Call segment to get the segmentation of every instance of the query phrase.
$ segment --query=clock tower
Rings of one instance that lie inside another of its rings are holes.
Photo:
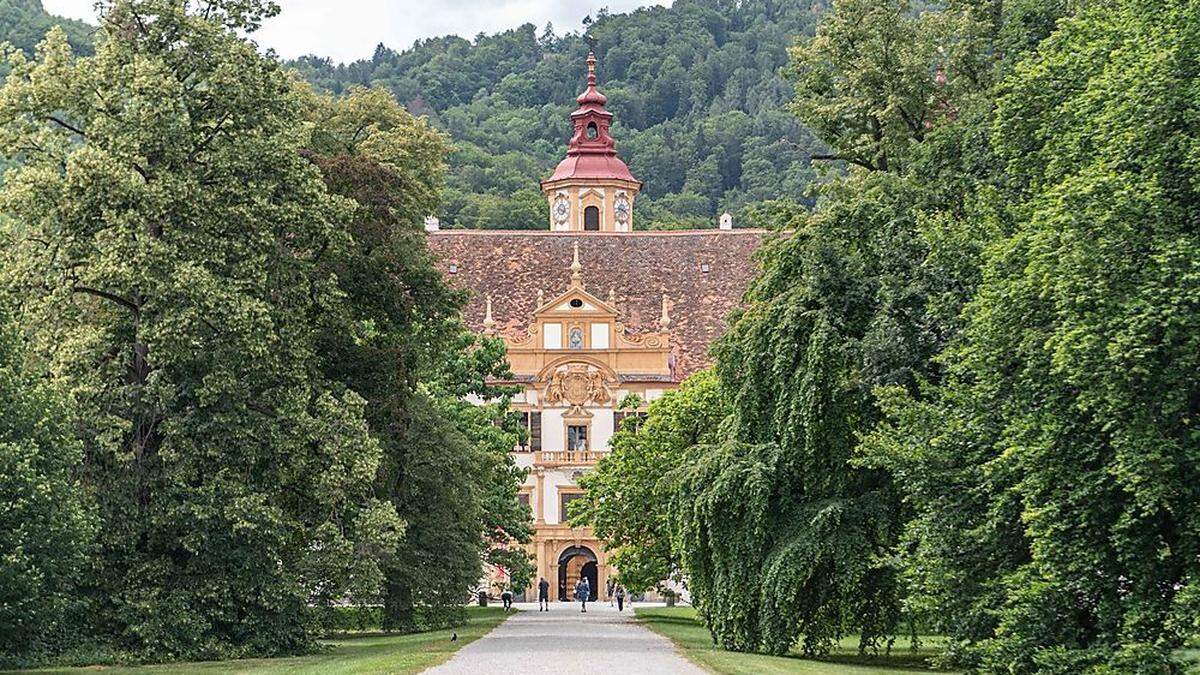
[[[552,176],[540,183],[549,205],[551,231],[567,232],[586,231],[611,232],[629,232],[633,230],[633,203],[642,183],[634,178],[627,166],[617,155],[614,142],[609,132],[613,114],[605,109],[607,98],[596,89],[596,57],[590,52],[587,59],[588,72],[586,89],[577,99],[578,108],[570,115],[574,130],[568,145],[567,156],[556,168]]]

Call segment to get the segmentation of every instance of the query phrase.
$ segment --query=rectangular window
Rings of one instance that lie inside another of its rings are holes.
[[[543,323],[544,339],[543,349],[562,349],[562,324],[558,323]]]
[[[626,418],[634,418],[639,421],[635,423],[635,427],[646,419],[647,413],[645,412],[640,412],[616,411],[614,414],[614,425],[616,430],[620,430],[621,426],[622,420]]]
[[[586,451],[588,448],[587,435],[588,429],[586,425],[570,425],[568,428],[568,450],[575,452]]]
[[[517,498],[519,503],[526,507],[530,506],[530,494],[526,492],[522,492],[517,494]]]
[[[569,506],[571,502],[582,497],[583,495],[577,492],[560,492],[560,522],[566,523],[571,515]]]
[[[528,425],[529,437],[528,446],[530,451],[539,452],[542,448],[542,413],[539,411],[531,411],[528,415]]]
[[[609,323],[592,323],[590,327],[591,337],[591,349],[609,349]]]

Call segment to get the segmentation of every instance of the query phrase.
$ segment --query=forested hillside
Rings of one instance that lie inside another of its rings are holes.
[[[635,221],[653,227],[712,224],[717,213],[727,210],[739,215],[748,204],[778,198],[805,199],[814,174],[809,163],[817,143],[787,107],[794,94],[787,77],[788,49],[797,35],[810,34],[827,1],[751,0],[678,0],[671,8],[651,7],[624,14],[600,14],[586,31],[595,39],[601,90],[608,96],[619,152],[645,184]],[[388,87],[413,113],[424,114],[450,134],[455,144],[441,216],[444,225],[474,228],[543,228],[546,205],[536,186],[562,157],[570,128],[566,118],[583,86],[587,42],[579,32],[527,26],[470,41],[456,36],[423,40],[401,53],[380,45],[371,59],[340,65],[312,56],[293,63],[311,82],[337,93],[355,84]]]
[[[648,227],[711,226],[719,212],[731,211],[743,225],[746,206],[772,199],[808,200],[807,186],[816,178],[809,160],[820,144],[787,108],[794,88],[787,78],[788,49],[798,35],[809,35],[829,1],[751,0],[679,0],[671,7],[649,7],[625,14],[600,13],[585,29],[595,40],[601,86],[617,119],[614,130],[619,152],[645,184],[635,221]],[[536,186],[562,157],[570,128],[566,118],[583,86],[587,45],[582,30],[528,25],[471,40],[455,36],[430,38],[400,52],[380,44],[371,59],[342,65],[314,55],[291,62],[310,82],[339,95],[355,85],[384,86],[415,114],[423,114],[452,137],[453,146],[440,215],[444,226],[474,228],[539,228],[545,224],[545,203]],[[39,0],[0,0],[0,37],[30,53],[51,24],[63,25],[76,52],[90,50],[90,26],[46,14]]]
[[[39,42],[44,38],[47,31],[54,25],[62,26],[73,49],[78,53],[90,53],[93,28],[83,22],[54,16],[46,12],[40,0],[0,0],[0,41],[7,41],[31,55]]]

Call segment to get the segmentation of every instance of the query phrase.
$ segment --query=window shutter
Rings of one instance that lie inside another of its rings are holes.
[[[542,416],[540,411],[531,411],[529,414],[529,427],[530,437],[529,446],[531,451],[541,451],[542,447],[541,428]]]

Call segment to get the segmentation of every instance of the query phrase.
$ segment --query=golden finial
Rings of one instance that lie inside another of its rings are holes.
[[[496,323],[492,315],[492,301],[490,295],[486,297],[486,302],[485,317],[483,321],[484,333],[490,335],[495,333],[494,327]]]

